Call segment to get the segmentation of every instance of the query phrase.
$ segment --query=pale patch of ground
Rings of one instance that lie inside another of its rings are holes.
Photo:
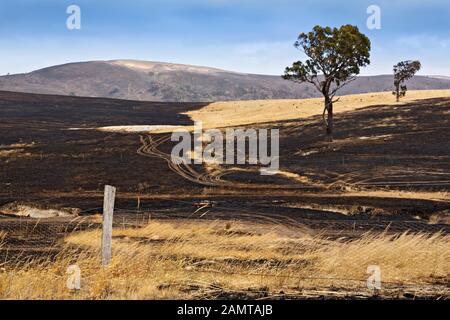
[[[364,136],[358,137],[358,139],[363,140],[376,140],[383,139],[385,140],[392,137],[392,135],[390,134],[385,134],[387,135],[370,136]]]
[[[14,149],[10,150],[0,150],[0,158],[5,158],[23,156],[31,156],[31,154],[29,153],[25,153],[25,149]]]
[[[128,133],[159,133],[172,132],[181,129],[185,130],[191,127],[183,126],[166,125],[164,124],[160,125],[156,124],[154,125],[131,125],[115,126],[95,127],[71,128],[65,129],[70,131],[85,130],[96,130],[105,132]]]
[[[349,215],[350,213],[350,209],[337,206],[331,206],[315,205],[301,204],[297,204],[295,205],[288,205],[285,207],[292,208],[297,208],[313,210],[318,210],[326,212],[340,213],[345,215]]]
[[[21,148],[32,147],[35,145],[34,142],[30,144],[24,143],[16,143],[8,145],[0,145],[0,150],[3,149]]]
[[[296,152],[296,155],[305,156],[312,155],[310,154],[315,154],[320,152],[320,150],[312,150],[306,151],[298,150],[300,151]]]
[[[278,169],[277,174],[282,176],[296,181],[304,184],[313,185],[317,185],[317,183],[315,183],[307,177],[306,176],[302,176],[296,173],[294,173],[287,171],[279,170]]]
[[[0,158],[21,157],[28,157],[32,156],[32,154],[28,152],[26,152],[26,148],[32,147],[34,146],[34,142],[30,144],[24,143],[16,143],[8,145],[0,145]]]
[[[150,133],[171,132],[178,129],[184,128],[183,126],[167,125],[125,125],[121,126],[107,126],[94,128],[99,131],[110,132],[138,133]],[[84,130],[86,129],[80,128],[71,128],[71,130]]]
[[[189,65],[179,64],[166,63],[162,62],[155,62],[135,60],[114,60],[107,63],[141,71],[146,72],[152,72],[156,73],[161,72],[176,72],[181,70],[186,71],[200,73],[213,73],[224,72],[231,73],[228,71],[224,71],[219,69],[206,67]]]
[[[0,208],[0,213],[13,216],[20,217],[27,217],[39,219],[44,218],[65,217],[78,216],[79,210],[71,208],[59,209],[44,209],[24,204],[11,203],[4,206]]]

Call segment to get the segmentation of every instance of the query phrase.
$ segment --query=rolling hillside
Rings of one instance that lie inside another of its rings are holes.
[[[10,75],[0,77],[0,90],[20,92],[112,98],[135,100],[158,101],[174,101],[183,102],[245,100],[262,99],[289,99],[317,97],[318,93],[309,85],[298,85],[285,80],[278,76],[274,76],[239,73],[204,67],[165,63],[130,60],[116,60],[112,61],[99,61],[72,63],[45,68],[24,74]],[[388,91],[392,89],[392,76],[388,75],[360,77],[339,92],[344,95],[359,93]],[[436,89],[450,89],[450,78],[436,76],[430,77],[416,76],[408,84],[408,88],[413,90]]]

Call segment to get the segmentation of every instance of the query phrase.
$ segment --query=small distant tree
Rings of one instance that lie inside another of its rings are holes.
[[[324,96],[325,102],[323,114],[323,119],[325,124],[327,137],[330,142],[333,140],[333,103],[337,101],[334,98],[339,89],[355,79],[360,72],[360,68],[370,64],[370,52],[371,44],[369,38],[360,32],[356,26],[348,25],[344,25],[338,28],[315,26],[311,32],[300,34],[294,46],[304,52],[307,58],[304,62],[300,61],[294,62],[292,66],[286,68],[283,77],[285,79],[300,83],[311,83]]]
[[[400,98],[406,96],[407,86],[403,83],[407,80],[411,78],[419,71],[421,67],[421,63],[417,60],[413,61],[407,60],[409,61],[403,61],[398,63],[393,67],[394,77],[394,83],[395,91],[392,92],[396,96],[396,100],[398,103]]]

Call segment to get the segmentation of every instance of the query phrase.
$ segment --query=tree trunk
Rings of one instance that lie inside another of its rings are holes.
[[[328,142],[332,142],[333,140],[333,104],[331,99],[327,97],[325,99],[325,108],[327,112],[326,129],[326,133]]]
[[[400,96],[400,84],[396,84],[395,86],[396,88],[396,92],[395,90],[396,96],[396,102],[399,102]]]

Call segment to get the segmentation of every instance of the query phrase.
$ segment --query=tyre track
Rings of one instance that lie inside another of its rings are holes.
[[[151,134],[146,136],[141,136],[140,140],[142,144],[137,151],[137,154],[147,157],[156,157],[165,160],[170,170],[182,177],[192,182],[206,186],[217,187],[227,187],[247,189],[300,189],[311,188],[311,186],[307,186],[296,184],[251,184],[226,180],[222,179],[225,175],[244,170],[240,169],[225,169],[221,168],[218,170],[210,172],[199,172],[195,170],[193,165],[184,162],[178,163],[174,163],[171,158],[171,155],[161,151],[157,148],[170,140],[170,136],[165,136],[154,139]]]

